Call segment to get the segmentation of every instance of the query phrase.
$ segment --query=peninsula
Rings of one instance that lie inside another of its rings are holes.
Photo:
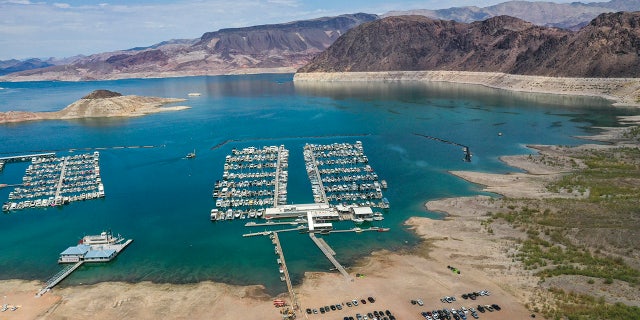
[[[90,94],[71,104],[62,110],[53,112],[34,112],[18,111],[0,112],[0,123],[9,123],[40,120],[78,119],[87,118],[126,117],[134,117],[149,114],[168,111],[176,111],[191,108],[187,106],[182,106],[162,107],[166,104],[187,101],[185,99],[154,97],[148,97],[131,95],[125,96],[119,93],[107,90],[95,90]]]

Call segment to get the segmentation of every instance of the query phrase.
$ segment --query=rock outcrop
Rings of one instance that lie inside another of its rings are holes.
[[[97,90],[73,103],[62,110],[53,112],[28,112],[18,111],[0,112],[0,123],[58,119],[102,118],[113,117],[131,117],[166,111],[174,111],[186,109],[190,107],[183,106],[161,107],[166,104],[184,101],[186,99],[135,96],[135,95],[124,96],[119,93],[106,90]]]

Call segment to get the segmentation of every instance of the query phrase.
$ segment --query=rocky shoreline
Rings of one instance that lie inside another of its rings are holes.
[[[478,85],[499,89],[522,92],[567,95],[600,97],[613,101],[615,106],[625,106],[640,107],[640,78],[576,78],[517,75],[493,72],[441,71],[391,71],[387,72],[331,72],[295,73],[293,82],[356,82],[360,81],[369,82],[416,81],[429,82],[447,82]]]

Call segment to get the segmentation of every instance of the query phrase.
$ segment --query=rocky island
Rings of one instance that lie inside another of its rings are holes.
[[[107,90],[96,90],[91,93],[83,97],[60,111],[50,112],[32,112],[18,111],[0,112],[0,123],[18,122],[40,120],[70,119],[91,118],[122,117],[132,117],[161,112],[183,110],[191,107],[185,106],[162,107],[167,104],[185,101],[185,99],[154,97],[148,97],[132,95],[124,96],[119,93]]]

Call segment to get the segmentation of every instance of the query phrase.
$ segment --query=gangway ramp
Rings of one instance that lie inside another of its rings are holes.
[[[41,296],[47,292],[67,277],[84,263],[84,261],[79,261],[71,266],[66,267],[47,281],[45,285],[35,296]]]
[[[346,280],[350,281],[354,281],[353,279],[341,264],[334,257],[335,253],[328,245],[325,241],[320,239],[316,237],[314,233],[309,233],[309,236],[325,255],[329,261],[333,264],[336,269],[344,276]]]

